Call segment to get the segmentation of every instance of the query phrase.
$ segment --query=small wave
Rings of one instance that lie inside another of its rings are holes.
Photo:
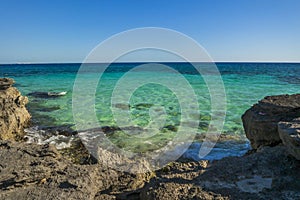
[[[114,143],[106,144],[110,140],[105,140],[107,132],[111,133],[111,127],[96,128],[78,132],[74,133],[64,134],[60,131],[58,131],[59,127],[44,128],[44,129],[37,126],[26,129],[25,128],[27,143],[47,144],[51,144],[55,145],[57,149],[62,149],[71,147],[72,143],[76,138],[80,137],[85,146],[93,155],[97,155],[98,148],[99,144],[104,145],[108,145],[108,147]],[[234,156],[240,156],[244,155],[247,151],[251,149],[249,141],[245,140],[225,140],[227,141],[217,142],[216,144],[209,154],[203,158],[199,157],[199,152],[201,147],[203,143],[194,141],[188,148],[184,142],[181,144],[177,144],[174,149],[169,149],[166,151],[167,157],[173,157],[182,158],[185,160],[192,160],[196,161],[203,160],[219,160],[225,157]],[[171,140],[165,148],[173,147]],[[150,142],[144,141],[143,144],[145,145],[149,144],[154,145]],[[161,149],[155,151],[159,154],[163,150]],[[187,149],[182,155],[182,153],[187,147]]]
[[[68,148],[71,146],[72,142],[75,138],[75,136],[73,135],[69,136],[61,135],[54,135],[54,134],[47,131],[41,129],[37,126],[33,127],[31,127],[24,130],[26,133],[25,138],[27,139],[27,143],[47,144],[51,144],[55,145],[57,149],[61,149]]]

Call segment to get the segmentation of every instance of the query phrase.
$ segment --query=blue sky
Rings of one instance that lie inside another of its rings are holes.
[[[283,61],[300,62],[300,1],[296,0],[203,0],[187,1],[171,0],[119,0],[96,1],[56,0],[47,1],[19,0],[0,0],[0,63],[31,62],[81,62],[95,46],[112,35],[129,29],[141,27],[160,27],[172,29],[183,33],[191,37],[204,47],[215,61]]]

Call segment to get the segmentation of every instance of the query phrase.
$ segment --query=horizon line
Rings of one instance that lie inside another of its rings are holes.
[[[121,62],[113,62],[110,64],[114,64],[140,63],[263,63],[283,63],[300,64],[300,61],[214,61],[210,62],[204,61],[206,62],[200,61],[195,61],[191,62],[185,61],[187,62],[181,61],[123,61]],[[2,63],[0,61],[0,65],[9,65],[36,64],[85,64],[82,62],[20,62]],[[87,64],[108,64],[108,62],[84,62]]]

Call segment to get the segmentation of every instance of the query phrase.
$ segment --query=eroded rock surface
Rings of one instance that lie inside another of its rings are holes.
[[[281,141],[278,131],[278,123],[283,120],[286,121],[290,121],[297,117],[300,117],[300,94],[293,95],[288,95],[268,96],[263,99],[246,111],[242,117],[244,129],[247,137],[251,141],[251,145],[255,150],[261,146],[274,146],[282,142]]]
[[[161,174],[157,173],[157,176],[150,181],[141,193],[142,199],[292,199],[296,199],[300,198],[300,174],[299,172],[300,162],[293,158],[288,156],[286,150],[285,146],[280,145],[275,147],[264,147],[259,149],[258,152],[240,157],[230,157],[210,163],[207,166],[198,164],[187,167],[189,163],[184,164],[185,167],[177,167]],[[189,177],[185,175],[190,174]]]
[[[147,173],[133,174],[118,171],[99,164],[87,165],[77,165],[66,159],[52,145],[41,145],[0,141],[0,199],[107,199],[221,199],[300,199],[300,184],[299,161],[287,155],[285,146],[259,148],[258,152],[242,157],[231,157],[210,163],[206,161],[179,163],[181,162],[174,162],[159,170]]]
[[[115,198],[116,194],[125,193],[128,191],[133,191],[144,186],[144,184],[149,178],[149,173],[135,175],[114,170],[98,164],[92,165],[77,165],[64,158],[52,145],[41,145],[21,143],[13,143],[6,141],[0,141],[0,199],[51,199],[100,199]]]
[[[27,126],[30,119],[30,115],[27,110],[25,106],[28,102],[27,97],[22,96],[20,92],[16,88],[12,87],[14,80],[7,78],[0,78],[0,139],[5,140],[17,140],[21,139],[24,135],[24,127]]]
[[[297,118],[290,122],[279,122],[278,127],[279,134],[281,139],[282,140],[284,145],[287,146],[288,149],[290,154],[294,156],[296,159],[300,160],[300,118]]]

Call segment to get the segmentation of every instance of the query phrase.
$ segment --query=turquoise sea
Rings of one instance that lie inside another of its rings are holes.
[[[142,63],[117,63],[109,66],[102,75],[95,94],[95,111],[100,124],[108,130],[112,130],[108,136],[113,143],[122,148],[136,152],[151,151],[161,147],[175,136],[181,116],[180,106],[175,94],[168,88],[155,83],[139,86],[133,93],[128,104],[122,104],[112,105],[111,97],[116,83],[129,71]],[[292,63],[216,63],[225,86],[227,108],[225,124],[222,133],[230,138],[218,143],[212,153],[208,155],[206,159],[218,159],[225,156],[241,155],[247,151],[250,147],[248,142],[245,138],[241,120],[241,115],[257,101],[268,95],[300,93],[300,64]],[[32,133],[43,127],[48,127],[68,125],[75,130],[72,108],[72,93],[74,83],[80,64],[1,64],[0,69],[0,77],[12,77],[16,82],[15,86],[25,95],[29,97],[30,102],[27,106],[32,115],[33,128],[28,132]],[[188,63],[163,63],[180,73],[192,87],[198,99],[200,115],[190,116],[200,120],[197,135],[194,142],[187,152],[185,156],[197,160],[197,152],[201,143],[201,136],[207,129],[210,119],[210,94],[202,76]],[[151,121],[149,114],[151,107],[156,106],[164,107],[167,117],[160,132],[142,143],[140,139],[116,129],[117,125],[112,114],[111,105],[120,110],[125,109],[130,109],[130,117],[135,126],[146,127]],[[152,76],[157,76],[172,81],[173,77],[172,73],[162,71],[156,72],[135,73],[137,79],[146,79]],[[58,97],[44,97],[35,92],[63,92],[67,91],[66,95]],[[99,74],[91,72],[85,78],[98,76]]]

